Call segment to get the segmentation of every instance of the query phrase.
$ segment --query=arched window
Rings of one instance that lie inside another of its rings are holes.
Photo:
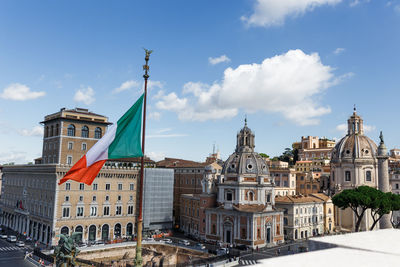
[[[345,171],[345,181],[351,181],[351,175],[350,171]]]
[[[56,130],[55,135],[57,135],[58,137],[59,133],[59,124],[56,124]]]
[[[61,232],[60,233],[64,235],[69,235],[69,228],[65,226],[61,228]]]
[[[126,231],[126,235],[128,236],[132,236],[133,230],[133,225],[132,223],[128,223],[127,226]]]
[[[50,127],[46,126],[45,131],[45,137],[49,137],[49,128]]]
[[[95,241],[96,239],[96,227],[95,225],[91,225],[89,228],[89,241]]]
[[[100,127],[98,127],[95,129],[94,138],[99,139],[102,137],[102,131]]]
[[[227,191],[226,196],[226,200],[228,201],[232,201],[233,199],[232,191]]]
[[[110,225],[106,224],[102,226],[102,240],[108,240],[109,238],[109,226]]]
[[[328,214],[331,214],[331,208],[328,209]]]
[[[117,223],[114,228],[114,236],[117,237],[121,237],[121,224]]]
[[[81,233],[77,238],[80,243],[82,240],[83,227],[82,226],[78,226],[75,228],[75,232],[80,233]]]
[[[90,137],[89,136],[89,128],[87,126],[83,126],[81,132],[81,137],[86,138]]]
[[[248,192],[248,197],[249,201],[254,201],[254,193],[251,191]]]
[[[67,135],[70,136],[75,136],[75,126],[72,124],[70,124],[67,129]]]
[[[50,132],[50,136],[54,136],[54,127],[52,124]]]

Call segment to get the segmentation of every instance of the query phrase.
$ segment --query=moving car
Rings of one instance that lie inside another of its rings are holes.
[[[2,239],[7,239],[7,235],[3,234],[1,234],[0,237]]]
[[[189,244],[191,243],[187,240],[180,240],[179,243],[180,244],[187,246],[191,245]]]
[[[23,241],[17,241],[16,244],[17,247],[24,247],[25,245]]]
[[[16,242],[17,240],[16,236],[14,236],[10,235],[9,237],[8,235],[7,241],[12,242]]]
[[[220,255],[224,255],[229,254],[229,250],[226,248],[221,248],[217,250],[217,255],[219,256]]]

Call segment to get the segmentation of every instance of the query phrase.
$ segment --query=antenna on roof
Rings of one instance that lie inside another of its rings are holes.
[[[356,104],[354,104],[354,108],[353,109],[354,113],[356,113]]]

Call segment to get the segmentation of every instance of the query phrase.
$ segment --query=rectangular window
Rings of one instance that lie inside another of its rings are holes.
[[[371,171],[367,170],[369,171],[366,171],[366,181],[371,181],[372,180],[371,177]]]
[[[134,183],[130,183],[130,190],[133,191],[134,189]]]
[[[103,215],[105,216],[109,216],[110,214],[110,210],[109,206],[105,206],[103,210]]]
[[[86,143],[82,143],[82,149],[83,151],[87,150],[87,144]]]
[[[97,216],[97,207],[93,206],[89,209],[91,210],[90,215],[91,216]]]
[[[98,185],[99,184],[95,183],[93,185],[93,189],[95,192],[98,188]]]
[[[129,206],[128,207],[128,215],[132,215],[133,213],[133,206],[131,205]]]
[[[120,206],[116,206],[116,215],[121,215],[122,213],[122,207]]]
[[[350,171],[345,171],[345,181],[351,181],[351,175]]]
[[[83,196],[79,196],[79,201],[82,202],[83,202]]]
[[[83,212],[84,208],[82,207],[77,207],[77,215],[75,216],[79,217],[83,217],[84,212],[83,214]]]
[[[73,143],[72,142],[68,142],[68,150],[72,150],[73,148]]]
[[[69,218],[69,207],[64,207],[63,210],[63,218]]]
[[[105,190],[109,191],[110,189],[110,184],[106,184],[105,186]]]
[[[118,190],[121,191],[122,189],[122,183],[119,183],[118,186]]]
[[[65,196],[65,202],[68,202],[69,200],[69,196]]]
[[[93,200],[94,203],[97,199],[96,196],[93,196],[92,200]]]
[[[65,190],[68,191],[70,190],[71,184],[70,183],[66,183],[65,186]]]
[[[67,164],[70,165],[72,164],[72,156],[67,156]]]
[[[80,183],[79,188],[79,190],[84,190],[84,186],[85,184],[84,183]]]

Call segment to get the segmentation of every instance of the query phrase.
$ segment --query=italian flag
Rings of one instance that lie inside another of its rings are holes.
[[[142,95],[132,107],[118,120],[116,124],[112,125],[101,139],[74,165],[72,167],[60,181],[59,185],[69,180],[73,180],[79,182],[91,185],[93,181],[101,169],[107,159],[115,159],[135,157],[139,157],[143,156],[141,145],[141,133],[142,113],[143,99],[144,95]]]

